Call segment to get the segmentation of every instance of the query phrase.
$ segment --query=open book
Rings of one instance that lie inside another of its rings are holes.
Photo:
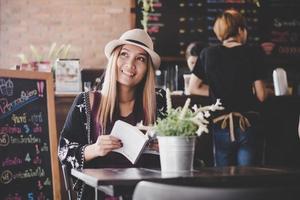
[[[132,164],[135,164],[139,158],[142,153],[146,153],[157,154],[159,153],[147,148],[146,147],[148,143],[151,139],[149,137],[147,133],[145,134],[136,127],[123,121],[119,120],[117,121],[116,121],[113,128],[111,132],[111,135],[118,138],[122,141],[123,145],[121,148],[113,150],[114,151],[123,154],[127,159],[131,161]]]

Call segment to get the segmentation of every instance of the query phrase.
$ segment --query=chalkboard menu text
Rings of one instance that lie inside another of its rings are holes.
[[[52,73],[15,71],[13,70],[0,70],[0,166],[0,186],[1,190],[0,195],[0,200],[17,200],[26,199],[45,200],[60,199],[60,185],[57,154],[57,139],[56,131]]]
[[[300,60],[300,17],[299,13],[300,5],[300,1],[296,0],[135,0],[136,28],[145,28],[154,41],[154,46],[157,52],[162,56],[163,60],[173,60],[171,58],[184,60],[185,51],[188,44],[195,41],[199,41],[209,46],[220,44],[213,31],[213,25],[217,15],[227,9],[235,9],[241,12],[246,18],[248,34],[247,44],[251,46],[260,46],[264,51],[270,64],[275,65],[281,63],[284,65],[297,66]]]

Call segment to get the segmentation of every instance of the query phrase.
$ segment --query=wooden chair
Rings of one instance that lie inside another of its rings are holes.
[[[258,187],[233,187],[203,187],[175,185],[164,184],[145,181],[140,181],[137,185],[134,191],[133,200],[151,200],[155,199],[164,200],[183,200],[181,199],[190,200],[251,200],[264,200],[268,199],[277,200],[296,200],[300,199],[300,194],[299,185],[286,186]]]

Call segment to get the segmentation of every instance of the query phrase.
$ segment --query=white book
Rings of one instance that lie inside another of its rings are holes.
[[[144,151],[145,147],[146,147],[149,140],[149,136],[141,131],[136,127],[123,121],[119,120],[117,121],[116,121],[111,132],[111,135],[121,140],[123,144],[124,145],[120,148],[112,151],[117,152],[123,154],[132,164],[136,163],[140,156]]]

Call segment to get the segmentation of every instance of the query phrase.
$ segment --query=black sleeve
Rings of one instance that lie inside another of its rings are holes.
[[[83,152],[85,147],[88,143],[86,135],[86,119],[85,115],[86,110],[83,95],[83,93],[76,97],[70,109],[67,117],[62,131],[60,137],[59,141],[58,154],[61,163],[67,165],[67,169],[76,168],[83,168],[84,160]]]
[[[205,78],[205,51],[207,50],[203,49],[198,57],[198,58],[195,65],[194,69],[192,70],[192,74],[193,74],[199,78],[199,79],[204,80]]]

